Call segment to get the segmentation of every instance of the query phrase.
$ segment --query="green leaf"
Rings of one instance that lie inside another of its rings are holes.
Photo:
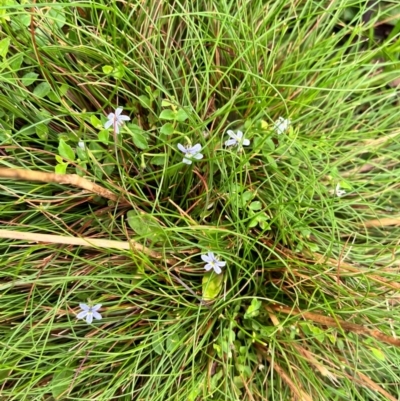
[[[372,353],[377,359],[381,361],[385,361],[386,357],[384,353],[379,349],[371,347],[370,348],[370,349]]]
[[[259,218],[258,216],[258,221],[261,229],[264,230],[270,230],[271,228],[268,222],[268,218],[264,216],[260,216]]]
[[[202,281],[202,291],[203,299],[206,301],[214,300],[218,295],[222,289],[223,279],[224,274],[217,274],[213,271],[204,274]]]
[[[17,4],[15,0],[1,0],[0,2],[0,6],[2,6],[2,8],[0,10],[0,20],[10,21],[10,16],[9,16],[11,13],[9,7],[4,7],[7,6],[11,6]]]
[[[19,26],[19,28],[31,26],[30,25],[31,21],[31,17],[29,13],[25,12],[13,17],[13,19],[15,18],[15,22],[19,22],[19,24],[23,27]],[[17,24],[18,23],[14,24],[17,25]]]
[[[76,152],[78,157],[82,162],[87,160],[88,159],[88,155],[87,155],[86,151],[78,146],[76,148]]]
[[[100,180],[103,178],[103,172],[102,168],[98,165],[97,164],[93,166],[93,170],[96,177],[97,178]]]
[[[26,86],[28,86],[35,82],[39,76],[40,75],[34,72],[27,72],[21,79],[22,83]]]
[[[307,322],[300,322],[299,324],[306,335],[310,335],[316,338],[319,342],[323,343],[325,338],[325,331],[322,329]]]
[[[43,82],[38,85],[37,85],[33,91],[33,94],[40,98],[44,98],[46,96],[50,93],[51,89],[50,85],[46,82]]]
[[[80,162],[78,167],[77,165],[75,169],[77,175],[81,176],[82,178],[85,174],[85,170],[87,170],[87,164],[84,162]]]
[[[65,25],[66,21],[65,13],[64,11],[64,7],[59,6],[57,5],[52,5],[48,14],[51,18],[49,23],[54,24],[58,27],[61,28]]]
[[[164,336],[161,334],[159,333],[154,336],[153,335],[154,341],[153,343],[152,341],[152,347],[155,352],[159,355],[161,355],[165,352],[164,349],[163,345],[164,341]]]
[[[259,222],[256,216],[255,218],[253,218],[250,222],[248,226],[250,228],[256,227],[257,226]]]
[[[250,191],[245,191],[241,196],[242,202],[243,200],[243,205],[245,204],[255,196],[254,192]]]
[[[64,394],[68,389],[71,384],[72,380],[74,376],[74,371],[70,369],[65,369],[54,374],[51,383],[51,388],[53,397],[57,399],[58,398]]]
[[[259,315],[259,310],[262,304],[263,303],[256,298],[253,298],[251,303],[246,312],[245,311],[244,319],[248,319],[253,318]]]
[[[90,117],[90,121],[92,125],[96,128],[102,128],[103,125],[102,124],[101,120],[98,119],[95,115],[91,115]]]
[[[249,208],[249,209],[253,211],[257,211],[261,210],[262,206],[261,202],[259,201],[254,201],[250,203]]]
[[[103,130],[99,131],[98,136],[98,140],[103,143],[107,145],[109,141],[109,130],[107,129],[105,130]]]
[[[270,138],[268,138],[264,141],[263,146],[263,151],[266,152],[271,152],[275,150],[275,145],[272,139]]]
[[[159,117],[160,119],[169,120],[176,120],[177,114],[175,111],[171,110],[163,110],[160,115]]]
[[[114,158],[110,155],[107,155],[104,160],[103,163],[103,169],[106,175],[110,176],[113,172],[115,168],[115,162]]]
[[[50,100],[55,103],[59,103],[60,101],[60,99],[57,94],[52,91],[47,95],[47,96],[49,100]]]
[[[150,109],[151,107],[151,101],[149,97],[144,95],[140,95],[142,96],[139,96],[139,100],[141,104],[144,108]]]
[[[44,123],[41,123],[37,125],[36,124],[35,131],[37,135],[41,140],[46,141],[48,138],[49,129],[48,128]]]
[[[16,72],[19,71],[23,61],[24,56],[22,53],[18,53],[11,58],[13,59],[9,59],[10,67],[11,70]]]
[[[64,162],[57,164],[55,167],[55,173],[58,174],[66,174],[66,170],[67,170],[68,163],[65,163]]]
[[[138,235],[151,240],[155,242],[159,242],[165,240],[166,236],[160,223],[150,214],[137,214],[137,211],[132,210],[127,213],[127,220],[129,225],[131,229],[135,231]]]
[[[166,346],[167,350],[171,352],[172,351],[176,349],[180,341],[180,335],[178,334],[173,334],[168,336],[166,342]]]
[[[268,122],[264,121],[266,120],[261,119],[260,121],[259,119],[259,128],[262,130],[267,130],[269,126]]]
[[[102,67],[102,69],[103,73],[107,74],[107,75],[112,73],[114,69],[114,67],[109,65],[106,65]]]
[[[161,106],[164,107],[175,107],[174,103],[171,102],[167,100],[162,100]]]
[[[134,143],[138,148],[143,149],[143,150],[149,148],[148,143],[142,129],[138,125],[134,124],[129,124],[129,129]]]
[[[125,74],[125,69],[123,65],[121,64],[114,69],[114,70],[112,74],[115,79],[122,79]]]
[[[67,84],[62,84],[59,88],[59,92],[60,96],[65,96],[69,88],[69,85]]]
[[[66,143],[63,139],[60,139],[58,149],[59,153],[64,159],[73,161],[74,159],[75,161],[75,153],[71,146]]]
[[[7,55],[11,39],[8,36],[0,41],[0,56],[5,60]]]
[[[176,120],[180,122],[183,122],[188,119],[188,116],[184,109],[179,109],[176,114]]]
[[[105,149],[98,143],[94,141],[93,141],[89,143],[88,147],[91,152],[96,160],[101,160],[106,152],[105,153]]]
[[[277,164],[274,158],[270,156],[264,154],[264,155],[266,158],[268,162],[269,166],[273,167],[274,169],[278,169]]]
[[[167,158],[165,154],[161,155],[155,156],[151,159],[151,162],[153,165],[164,166]]]
[[[160,130],[160,133],[167,136],[172,135],[174,131],[174,127],[171,123],[167,123],[163,125]]]

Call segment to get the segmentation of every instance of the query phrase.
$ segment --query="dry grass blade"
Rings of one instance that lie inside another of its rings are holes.
[[[117,201],[120,199],[125,200],[118,197],[110,191],[86,179],[75,174],[58,174],[54,173],[22,169],[0,168],[0,178],[5,178],[28,181],[50,182],[75,186],[96,194],[110,200]]]
[[[109,248],[123,250],[127,250],[131,249],[145,254],[156,259],[163,259],[166,263],[171,265],[177,263],[178,261],[174,259],[165,259],[163,254],[152,250],[144,246],[133,240],[127,241],[120,241],[101,239],[95,239],[84,237],[80,238],[55,235],[45,234],[7,230],[0,230],[0,238],[49,243],[69,245],[83,246],[97,248]]]

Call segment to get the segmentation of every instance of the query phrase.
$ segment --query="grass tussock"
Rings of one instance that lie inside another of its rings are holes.
[[[308,1],[134,1],[28,2],[0,1],[0,278],[0,392],[2,400],[190,400],[397,400],[400,395],[399,308],[399,213],[400,144],[398,87],[400,13],[394,2],[384,2],[370,14],[365,1],[335,0],[327,3]],[[81,304],[101,304],[101,318],[89,324],[78,316]],[[211,252],[224,263],[221,274],[205,270],[201,256]],[[117,130],[103,126],[119,106],[130,119]],[[185,165],[178,143],[187,148],[200,144],[202,156]],[[227,131],[242,132],[249,145],[226,146]],[[377,26],[390,28],[383,37],[376,34]]]

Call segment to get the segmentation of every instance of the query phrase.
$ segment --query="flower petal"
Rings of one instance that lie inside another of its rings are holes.
[[[206,264],[204,267],[204,269],[207,271],[209,271],[214,267],[210,264]]]
[[[118,107],[115,111],[115,116],[118,116],[116,117],[120,116],[120,115],[123,110],[123,109],[122,107]]]
[[[91,309],[93,310],[91,311],[96,311],[100,309],[102,306],[102,304],[98,304],[94,305]]]
[[[239,130],[238,130],[236,134],[236,136],[238,139],[242,139],[243,137],[243,132]]]
[[[209,258],[209,256],[207,255],[201,255],[201,259],[205,262],[207,263],[211,261],[213,259]]]
[[[130,121],[130,117],[126,115],[121,115],[117,118],[121,121]]]
[[[202,148],[201,144],[195,144],[194,146],[190,148],[190,150],[192,153],[196,153],[200,152]]]
[[[226,263],[225,261],[217,261],[217,263],[216,264],[221,267],[223,267],[227,264]]]
[[[192,161],[190,159],[184,158],[182,159],[183,163],[190,165],[192,164]]]
[[[232,138],[236,138],[236,134],[233,132],[235,131],[229,130],[228,129],[226,133]]]
[[[193,158],[199,160],[203,158],[204,157],[203,154],[199,153],[195,153],[197,154],[193,155]]]
[[[181,144],[179,143],[178,142],[177,146],[179,150],[186,154],[188,150]]]
[[[108,120],[104,125],[105,130],[106,129],[110,128],[113,124],[113,119]]]
[[[243,139],[242,145],[245,146],[249,146],[250,144],[250,140],[248,139]]]
[[[115,114],[113,113],[109,113],[107,117],[108,120],[114,120],[115,116]]]
[[[85,318],[88,313],[88,311],[81,311],[81,312],[76,315],[76,316],[78,319],[82,319]]]
[[[226,141],[225,142],[225,146],[232,146],[237,144],[237,140],[235,139],[230,139]]]
[[[120,130],[119,132],[119,126],[117,122],[115,125],[114,123],[114,130],[115,134],[119,134]]]
[[[213,252],[208,252],[208,256],[211,260],[215,260],[215,256]]]
[[[98,320],[101,320],[102,318],[101,314],[95,311],[93,311],[93,317]]]
[[[220,274],[222,272],[221,268],[217,265],[215,265],[214,268],[214,270],[216,274]]]
[[[89,324],[91,324],[93,320],[93,314],[94,313],[90,312],[86,315],[86,322]]]
[[[90,309],[90,308],[87,304],[83,303],[79,303],[79,307],[83,310],[85,311],[89,311]]]

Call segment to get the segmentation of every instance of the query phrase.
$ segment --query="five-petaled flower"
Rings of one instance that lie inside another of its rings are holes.
[[[225,141],[225,146],[232,146],[241,145],[246,146],[250,145],[250,140],[243,137],[243,132],[239,130],[235,133],[234,131],[228,129],[227,134],[232,138]]]
[[[119,127],[123,125],[124,121],[129,121],[130,117],[125,115],[121,115],[121,113],[123,109],[120,107],[115,110],[115,113],[110,113],[107,117],[108,121],[104,124],[104,128],[107,129],[111,127],[112,126],[115,133],[118,134],[119,132]]]
[[[183,162],[187,164],[192,164],[192,159],[194,159],[199,160],[203,158],[203,154],[199,153],[202,149],[201,145],[197,144],[193,146],[189,146],[185,147],[181,144],[178,144],[178,149],[184,153],[184,155]]]
[[[204,266],[205,270],[210,271],[208,270],[214,269],[215,273],[219,274],[222,272],[221,267],[225,267],[226,263],[225,261],[219,261],[213,252],[209,252],[205,255],[201,255],[201,259],[207,264]]]
[[[102,304],[97,304],[93,306],[89,306],[83,303],[78,304],[82,310],[81,312],[77,314],[77,319],[82,319],[86,318],[86,323],[91,324],[93,320],[93,317],[98,320],[102,319],[102,315],[97,311],[101,308]]]
[[[290,119],[284,119],[283,117],[279,117],[277,121],[275,121],[274,126],[274,128],[277,134],[279,135],[287,131],[291,123]]]

